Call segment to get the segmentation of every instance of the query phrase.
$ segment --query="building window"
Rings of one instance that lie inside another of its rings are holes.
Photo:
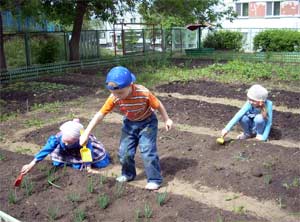
[[[236,12],[238,15],[239,16],[248,16],[249,3],[236,3]]]
[[[136,23],[136,18],[130,18],[130,23]]]
[[[105,32],[100,32],[100,38],[105,38]]]
[[[267,10],[266,15],[269,16],[279,16],[280,14],[280,1],[276,1],[272,2],[267,2]]]

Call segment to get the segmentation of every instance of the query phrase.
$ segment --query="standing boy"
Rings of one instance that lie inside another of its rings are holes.
[[[133,84],[136,79],[134,75],[127,68],[120,66],[111,69],[106,78],[106,87],[111,93],[99,112],[96,113],[83,134],[80,139],[80,144],[84,144],[86,141],[90,133],[99,122],[110,112],[111,112],[116,105],[124,116],[119,151],[119,157],[122,168],[122,172],[121,176],[117,177],[117,181],[122,182],[132,181],[136,176],[135,160],[134,159],[137,146],[139,145],[140,150],[144,165],[147,178],[147,184],[145,188],[149,190],[156,190],[161,186],[163,178],[162,178],[156,142],[157,138],[158,122],[156,115],[154,111],[158,109],[165,123],[165,127],[167,131],[171,129],[173,122],[169,117],[163,105],[148,89],[141,85]]]

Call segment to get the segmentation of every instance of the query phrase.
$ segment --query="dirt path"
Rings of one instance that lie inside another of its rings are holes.
[[[194,126],[183,124],[175,123],[174,128],[180,131],[190,132],[195,134],[206,135],[213,137],[218,137],[220,133],[219,131],[215,130],[205,127]],[[35,144],[30,144],[22,142],[13,142],[11,139],[7,138],[4,144],[10,150],[16,150],[23,147],[25,148],[29,147],[33,147],[33,152],[37,151],[40,148]],[[80,118],[92,117],[97,110],[97,108],[93,109],[94,108],[86,108],[82,109],[80,106],[76,108],[72,108],[74,113],[78,113],[77,117]],[[300,148],[300,143],[296,141],[284,140],[272,140],[267,142],[269,143],[287,148]],[[16,131],[10,132],[10,138],[23,138],[27,134],[32,131],[36,130],[36,127],[26,128],[20,129]],[[121,123],[122,117],[120,114],[114,112],[106,116],[103,122],[116,123]],[[66,117],[62,116],[63,117],[57,117],[46,123],[42,126],[45,127],[51,125],[55,122],[62,122],[68,120]],[[231,132],[229,137],[235,138],[239,134],[235,131]],[[89,104],[98,104],[100,99],[94,99],[93,101],[89,100]],[[162,128],[164,127],[161,121],[159,123],[159,127]],[[37,115],[35,112],[31,115]],[[65,107],[68,107],[67,103]],[[83,107],[87,107],[84,104]]]

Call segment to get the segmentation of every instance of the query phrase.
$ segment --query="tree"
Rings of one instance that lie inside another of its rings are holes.
[[[89,20],[92,16],[98,18],[104,21],[108,21],[112,22],[116,21],[118,15],[123,15],[124,12],[134,9],[135,4],[139,0],[43,0],[43,5],[45,13],[48,18],[52,18],[56,20],[63,25],[68,25],[73,24],[72,30],[72,34],[71,39],[69,43],[70,55],[70,60],[80,60],[79,48],[80,36],[84,17]]]
[[[72,35],[69,43],[70,55],[70,60],[80,60],[79,50],[80,36],[84,17],[88,20],[92,17],[106,21],[114,22],[120,14],[121,16],[127,11],[133,10],[134,6],[140,0],[1,0],[0,2],[1,10],[8,10],[15,14],[19,13],[22,17],[29,16],[33,17],[38,21],[43,21],[43,19],[47,19],[49,21],[58,23],[64,26],[68,26],[72,25]],[[0,60],[4,59],[5,61],[4,53],[3,53]],[[3,42],[1,41],[0,47]],[[0,32],[0,38],[2,35]]]
[[[0,71],[3,72],[1,71],[6,71],[7,68],[6,63],[5,55],[4,50],[4,42],[3,33],[2,16],[0,12]]]
[[[143,17],[144,20],[150,23],[162,24],[164,28],[169,28],[173,26],[183,26],[187,24],[192,23],[207,24],[205,23],[214,24],[220,26],[219,22],[223,17],[232,20],[237,16],[232,7],[224,8],[224,3],[220,0],[188,0],[190,1],[182,0],[144,0],[139,6],[139,12]]]

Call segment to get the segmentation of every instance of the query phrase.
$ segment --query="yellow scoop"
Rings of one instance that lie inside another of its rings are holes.
[[[217,138],[216,142],[221,145],[223,145],[225,142],[224,138],[222,137],[218,138]]]
[[[81,157],[83,162],[92,162],[92,157],[90,149],[87,148],[85,143],[82,148],[80,150]],[[81,131],[80,133],[82,136],[83,132],[83,131]]]

